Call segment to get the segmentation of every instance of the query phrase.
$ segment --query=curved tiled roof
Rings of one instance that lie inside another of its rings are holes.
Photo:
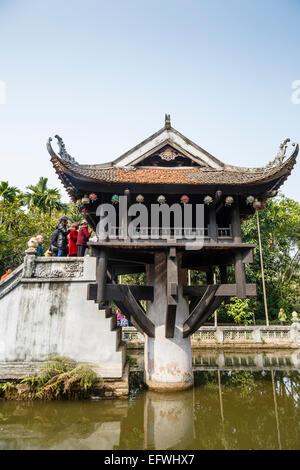
[[[221,170],[208,169],[204,168],[191,168],[145,167],[117,168],[112,166],[107,168],[103,168],[81,165],[66,162],[59,158],[52,158],[52,162],[58,174],[64,174],[66,177],[71,176],[82,180],[103,183],[129,183],[152,184],[182,184],[205,185],[247,185],[264,183],[270,181],[289,175],[296,161],[296,157],[295,153],[285,162],[278,166],[267,168],[249,168],[227,167]]]

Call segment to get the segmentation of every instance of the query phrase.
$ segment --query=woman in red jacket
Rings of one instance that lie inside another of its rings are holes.
[[[87,230],[88,224],[85,222],[80,224],[80,228],[78,234],[77,240],[77,244],[78,256],[83,257],[85,254],[87,247],[87,243],[93,231],[91,230],[90,232]]]
[[[68,236],[69,242],[69,256],[72,257],[77,256],[77,247],[78,229],[79,225],[78,222],[74,222],[71,227],[71,230]]]

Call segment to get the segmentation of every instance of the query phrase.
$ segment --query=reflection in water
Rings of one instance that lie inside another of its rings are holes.
[[[220,367],[220,352],[215,353],[214,359],[210,351],[210,366],[207,365],[207,354],[194,361],[204,368],[195,371],[195,386],[193,390],[175,393],[137,392],[134,398],[129,400],[116,400],[61,402],[0,402],[0,449],[187,449],[299,449],[300,437],[300,386],[299,373],[294,364],[284,370],[278,359],[288,359],[280,353],[276,357],[260,353],[260,366],[249,366],[249,357],[243,371],[241,365],[245,358],[245,352],[240,357],[234,352],[235,361],[239,360],[239,368],[227,369],[226,362],[229,356],[227,352],[222,359],[224,367]],[[266,358],[272,363],[272,359],[276,359],[277,366],[261,368]],[[252,357],[252,363],[257,359],[251,351]]]
[[[194,408],[193,389],[182,393],[166,393],[162,394],[155,392],[149,392],[145,394],[144,417],[145,427],[144,444],[144,448],[151,449],[183,449],[187,448],[194,437],[193,414]]]

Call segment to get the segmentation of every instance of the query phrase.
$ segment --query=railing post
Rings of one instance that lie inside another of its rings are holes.
[[[214,206],[210,207],[209,208],[209,232],[210,242],[213,243],[217,242],[218,236],[217,228],[216,215],[216,207]]]
[[[254,327],[253,332],[253,339],[255,343],[260,343],[262,342],[261,333],[261,328],[259,327]]]
[[[30,278],[33,276],[34,272],[35,264],[35,260],[37,252],[36,248],[32,247],[30,247],[25,251],[24,264],[22,277],[26,278]]]
[[[220,327],[216,327],[216,333],[215,331],[216,337],[216,342],[220,344],[222,344],[224,340],[224,336],[223,331]]]

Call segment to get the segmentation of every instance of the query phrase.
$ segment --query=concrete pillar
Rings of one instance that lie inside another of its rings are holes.
[[[167,265],[166,252],[157,252],[155,255],[155,263],[148,268],[148,283],[154,285],[154,301],[148,304],[147,315],[155,326],[155,338],[145,337],[144,361],[145,367],[145,377],[147,385],[152,389],[164,391],[183,390],[191,387],[193,383],[192,363],[190,337],[183,339],[182,326],[189,313],[188,305],[182,294],[182,287],[186,280],[186,271],[180,268],[181,262],[180,257],[178,260],[178,300],[174,338],[165,338],[165,323],[167,304],[167,297],[166,293],[167,287]]]
[[[164,393],[148,392],[145,397],[144,416],[145,441],[144,446],[147,449],[185,449],[194,442],[194,390],[189,390],[179,393]]]

